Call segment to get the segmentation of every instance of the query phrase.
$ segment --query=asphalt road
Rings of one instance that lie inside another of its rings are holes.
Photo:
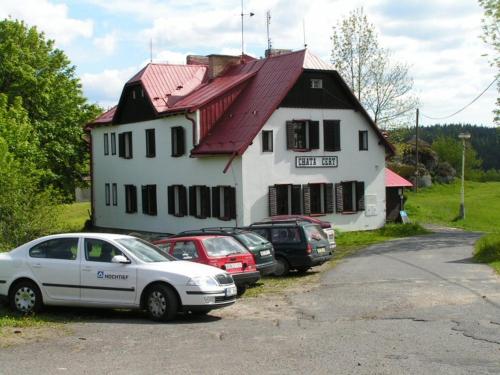
[[[324,275],[320,287],[285,296],[243,301],[239,304],[205,318],[182,318],[172,324],[153,324],[136,313],[118,312],[104,313],[83,323],[71,324],[69,335],[0,350],[0,374],[133,374],[137,373],[152,374],[286,374],[500,374],[500,279],[489,267],[471,263],[472,244],[478,238],[477,234],[458,232],[438,234],[389,242],[368,248]]]

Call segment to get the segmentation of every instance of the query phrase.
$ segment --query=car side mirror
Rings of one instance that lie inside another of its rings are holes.
[[[129,264],[132,262],[129,259],[122,255],[115,255],[111,260],[112,263]]]

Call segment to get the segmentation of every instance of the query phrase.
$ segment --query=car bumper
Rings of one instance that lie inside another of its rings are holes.
[[[308,266],[310,266],[311,267],[320,265],[328,261],[332,258],[332,257],[331,253],[326,255],[313,257],[309,257]]]
[[[226,290],[231,287],[235,288],[235,284],[228,285],[224,285],[222,289],[210,291],[196,289],[185,291],[182,296],[182,300],[183,310],[192,311],[196,310],[199,311],[209,311],[213,309],[221,308],[233,304],[236,300],[236,294],[231,296],[226,296]]]
[[[255,271],[253,272],[235,273],[230,275],[233,277],[236,286],[245,286],[256,283],[260,278],[260,273],[259,271]]]
[[[259,264],[256,265],[257,270],[260,272],[261,276],[264,276],[272,274],[274,271],[276,266],[276,262],[274,259],[273,261]]]

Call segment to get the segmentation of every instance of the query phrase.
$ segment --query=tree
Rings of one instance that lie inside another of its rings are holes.
[[[44,171],[40,183],[42,188],[51,186],[62,192],[68,200],[73,196],[74,188],[80,184],[83,178],[88,172],[88,159],[87,146],[84,140],[83,126],[98,114],[99,110],[95,105],[89,105],[82,92],[80,81],[75,75],[75,68],[61,50],[54,48],[54,41],[45,39],[44,33],[39,33],[35,27],[27,27],[23,22],[7,19],[0,22],[0,55],[2,59],[0,66],[0,92],[6,95],[9,104],[22,103],[39,143],[41,155],[37,168]]]
[[[491,60],[491,64],[497,67],[497,89],[500,94],[500,91],[500,68],[500,0],[479,0],[480,5],[484,8],[485,14],[482,23],[483,33],[482,37],[483,41],[493,47],[495,53]],[[500,96],[498,96],[496,104],[497,108],[493,111],[495,116],[494,121],[500,125]]]
[[[462,157],[463,147],[462,142],[453,138],[440,136],[434,141],[431,147],[438,155],[440,162],[447,162],[460,174],[462,166]],[[475,149],[468,144],[466,144],[465,159],[465,177],[469,178],[473,170],[480,168],[482,161],[477,156]]]
[[[331,57],[332,63],[346,81],[355,95],[371,115],[374,120],[380,127],[384,128],[408,124],[412,110],[416,108],[418,101],[411,93],[413,86],[413,81],[409,74],[409,67],[405,64],[393,61],[390,52],[380,47],[374,26],[368,20],[364,13],[362,7],[353,11],[335,27],[331,38],[333,45]]]

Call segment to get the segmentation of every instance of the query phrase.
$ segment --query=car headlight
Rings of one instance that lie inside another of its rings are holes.
[[[213,278],[209,276],[200,276],[198,277],[194,277],[189,279],[187,283],[188,286],[211,287],[218,287],[219,285],[217,281]]]

